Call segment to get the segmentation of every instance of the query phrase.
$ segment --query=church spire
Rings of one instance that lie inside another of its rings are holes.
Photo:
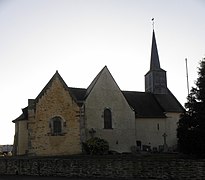
[[[167,85],[166,70],[165,72],[162,68],[161,70],[160,64],[158,52],[155,35],[154,28],[153,29],[152,44],[151,49],[151,53],[150,68],[149,72],[145,75],[145,92],[150,92],[156,94],[167,94],[168,92]]]
[[[154,29],[153,30],[152,42],[151,53],[151,59],[150,66],[150,70],[159,70],[160,68],[160,64],[158,52],[156,41]]]

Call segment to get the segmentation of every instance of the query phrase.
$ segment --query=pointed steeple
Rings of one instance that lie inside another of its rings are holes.
[[[153,31],[152,41],[151,52],[150,68],[149,72],[145,75],[145,90],[146,92],[150,92],[156,94],[165,94],[168,92],[167,85],[166,70],[165,72],[162,68],[161,70],[160,64],[158,52],[155,35],[154,28]]]
[[[156,41],[154,29],[153,30],[152,42],[151,53],[151,57],[150,70],[159,70],[160,68],[160,64],[158,52]]]

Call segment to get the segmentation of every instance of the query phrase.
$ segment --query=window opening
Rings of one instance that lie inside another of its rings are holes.
[[[159,127],[159,122],[157,125],[157,129],[159,132],[160,125]]]
[[[55,136],[62,135],[63,121],[61,117],[57,116],[53,118],[52,118],[50,122],[49,126],[51,129],[51,135]]]
[[[107,129],[112,129],[112,114],[110,109],[108,108],[107,107],[104,111],[104,128]]]

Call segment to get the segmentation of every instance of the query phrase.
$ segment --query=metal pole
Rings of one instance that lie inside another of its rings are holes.
[[[186,74],[187,80],[187,84],[188,96],[189,94],[189,84],[188,71],[187,58],[185,58],[186,68]]]

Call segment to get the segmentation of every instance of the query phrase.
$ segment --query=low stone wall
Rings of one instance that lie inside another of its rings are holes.
[[[107,177],[112,178],[124,178],[129,179],[133,178],[146,179],[192,179],[194,180],[205,179],[205,159],[192,159],[178,158],[166,156],[154,156],[142,157],[127,155],[120,155],[118,156],[79,156],[48,158],[42,157],[44,158],[0,158],[0,175],[4,174],[13,175],[22,175],[45,176],[55,176],[78,177],[86,177],[103,178]]]

